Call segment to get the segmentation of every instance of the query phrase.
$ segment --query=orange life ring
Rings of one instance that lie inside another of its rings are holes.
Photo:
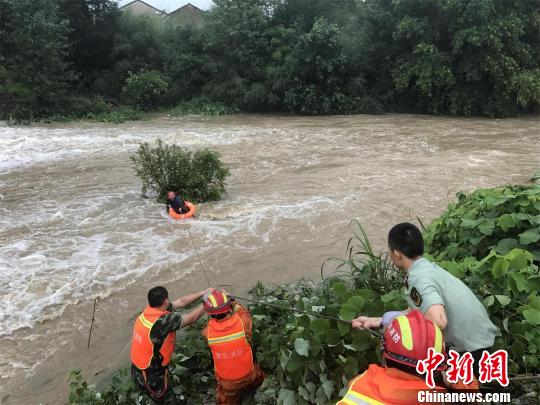
[[[196,209],[195,205],[187,201],[185,201],[185,205],[189,208],[188,212],[184,214],[179,214],[175,212],[172,208],[169,208],[169,214],[172,218],[177,219],[183,219],[192,218],[195,213]]]

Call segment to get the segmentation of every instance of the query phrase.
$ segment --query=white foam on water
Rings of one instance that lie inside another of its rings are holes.
[[[181,251],[176,251],[175,238],[163,233],[163,225],[167,225],[179,240],[186,237],[181,228],[188,225],[202,245],[217,247],[229,245],[234,241],[236,249],[244,249],[243,242],[250,239],[247,249],[253,247],[253,238],[260,240],[259,247],[268,242],[279,221],[297,219],[309,222],[315,219],[317,210],[326,210],[339,203],[326,197],[313,197],[290,203],[276,193],[265,199],[240,201],[232,199],[214,203],[209,209],[202,205],[199,219],[185,222],[173,220],[166,215],[162,206],[150,200],[142,200],[130,186],[108,194],[98,195],[94,189],[88,191],[92,198],[83,193],[74,201],[53,201],[44,205],[41,211],[20,216],[13,212],[7,216],[17,219],[2,226],[27,227],[31,230],[24,239],[8,239],[0,247],[0,306],[5,309],[0,315],[0,336],[7,335],[20,328],[31,327],[37,322],[60,317],[67,305],[98,295],[102,297],[117,288],[123,288],[148,271],[158,271],[177,265],[193,254],[189,245],[181,244]],[[123,204],[131,200],[129,217],[125,215]]]
[[[0,173],[16,168],[73,158],[82,157],[88,154],[111,155],[117,153],[135,150],[141,141],[150,142],[160,138],[167,142],[176,142],[188,147],[193,146],[206,145],[210,142],[215,145],[225,145],[237,143],[246,137],[250,137],[255,135],[249,126],[243,129],[234,129],[221,125],[213,125],[203,122],[178,119],[163,122],[158,126],[142,123],[132,123],[117,125],[80,123],[77,128],[69,126],[60,127],[46,126],[16,127],[0,127]],[[267,130],[259,130],[258,135],[271,132]]]

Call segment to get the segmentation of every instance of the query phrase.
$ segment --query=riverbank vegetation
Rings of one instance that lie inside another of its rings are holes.
[[[0,119],[31,120],[54,117],[84,118],[105,106],[107,114],[119,104],[145,110],[181,105],[177,111],[220,113],[240,110],[250,112],[286,112],[304,114],[333,114],[403,112],[501,117],[538,112],[540,107],[540,12],[536,0],[430,0],[401,2],[388,0],[215,0],[212,9],[205,14],[201,25],[177,25],[159,18],[134,17],[119,11],[115,2],[108,0],[0,0]],[[87,100],[88,104],[74,103],[74,99]]]
[[[326,404],[336,400],[341,395],[349,379],[372,363],[380,361],[379,340],[366,331],[351,330],[350,325],[332,320],[267,306],[266,303],[350,320],[360,314],[377,315],[385,311],[405,308],[406,304],[401,292],[402,274],[393,267],[385,252],[375,253],[366,234],[358,222],[352,221],[354,236],[347,242],[347,257],[330,259],[325,266],[321,282],[302,281],[272,288],[258,284],[252,292],[253,298],[260,303],[249,305],[254,321],[253,341],[257,359],[267,373],[266,381],[246,403],[269,404]],[[460,193],[457,202],[450,205],[445,213],[431,223],[424,231],[430,258],[438,261],[444,268],[465,281],[484,304],[500,331],[493,349],[508,349],[510,374],[538,374],[540,370],[540,275],[538,267],[538,245],[540,225],[540,184],[480,190],[468,195]],[[181,333],[172,363],[172,388],[180,403],[200,404],[212,399],[214,386],[210,353],[200,334],[202,324]],[[99,392],[85,382],[79,371],[72,373],[70,401],[75,404],[147,404],[147,399],[135,389],[126,368],[116,374],[112,382]],[[536,403],[539,395],[537,386],[521,381],[508,386],[515,400],[523,404]]]
[[[193,152],[174,144],[166,144],[159,138],[155,144],[141,143],[135,153],[130,156],[137,176],[142,180],[142,195],[145,196],[149,193],[157,195],[158,201],[165,201],[168,190],[178,192],[184,199],[195,203],[218,200],[225,191],[225,180],[230,175],[230,171],[221,161],[218,153],[209,149],[204,149]]]

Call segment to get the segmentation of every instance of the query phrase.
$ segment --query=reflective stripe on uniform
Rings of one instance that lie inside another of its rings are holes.
[[[413,350],[413,344],[412,333],[410,325],[408,318],[404,315],[399,315],[401,316],[396,317],[400,328],[402,345],[409,351]]]
[[[434,324],[435,334],[435,341],[434,348],[436,352],[441,353],[443,352],[443,340],[441,330],[435,325]]]
[[[338,403],[349,405],[383,405],[385,404],[374,399],[356,392],[351,390],[345,395],[345,397]]]
[[[235,333],[233,334],[215,338],[208,338],[208,341],[209,345],[217,344],[222,343],[233,341],[238,339],[245,338],[245,332],[243,331],[241,332]]]
[[[151,329],[154,324],[154,323],[149,321],[145,318],[143,313],[140,314],[139,318],[141,322],[146,328]]]

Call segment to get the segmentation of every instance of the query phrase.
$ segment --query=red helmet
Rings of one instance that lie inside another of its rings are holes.
[[[230,298],[227,294],[222,291],[218,289],[214,289],[212,293],[207,293],[203,298],[203,305],[206,312],[211,315],[216,315],[225,313],[231,310],[232,308],[231,306],[232,302]]]
[[[426,319],[420,311],[416,310],[412,310],[406,315],[399,315],[389,324],[384,333],[382,345],[383,357],[407,366],[416,367],[417,362],[427,358],[429,348],[433,348],[437,352],[444,354],[445,352],[443,335],[440,329],[430,320]],[[439,369],[444,368],[443,364]]]

